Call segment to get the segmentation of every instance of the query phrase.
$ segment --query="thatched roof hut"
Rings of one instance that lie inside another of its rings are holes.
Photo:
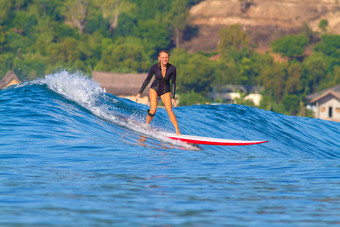
[[[8,86],[21,83],[21,82],[13,71],[8,71],[10,72],[7,72],[3,79],[0,80],[0,89],[2,89],[8,87]]]
[[[135,101],[135,95],[137,95],[143,83],[147,76],[147,73],[134,74],[132,73],[114,73],[106,72],[92,71],[92,79],[97,82],[98,82],[101,87],[105,88],[106,92],[110,93],[116,96],[123,97]],[[138,102],[145,104],[149,104],[149,99],[148,95],[151,84],[150,82]]]
[[[107,92],[117,96],[130,96],[138,94],[139,91],[147,75],[146,73],[135,74],[131,73],[115,73],[105,72],[93,71],[92,74],[92,79],[97,82],[98,82],[100,86],[106,90]],[[151,84],[151,82],[145,90],[144,89],[143,95],[148,95],[148,91]]]

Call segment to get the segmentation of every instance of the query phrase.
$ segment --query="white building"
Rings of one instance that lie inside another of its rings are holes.
[[[250,100],[257,106],[259,106],[262,98],[262,96],[260,92],[263,88],[259,86],[252,86],[232,85],[218,85],[220,86],[215,86],[214,85],[213,90],[210,94],[210,97],[215,101],[219,100],[224,102],[225,103],[235,103],[235,99],[237,99],[241,98],[241,93],[247,95],[242,99],[246,100]]]
[[[312,105],[315,105],[315,117],[318,118],[326,120],[339,121],[340,123],[340,85],[335,86],[329,89],[323,90],[317,93],[307,96],[307,97]]]

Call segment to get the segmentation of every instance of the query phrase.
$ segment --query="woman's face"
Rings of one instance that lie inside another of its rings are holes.
[[[165,65],[163,66],[167,65],[167,64],[169,61],[169,57],[167,53],[163,52],[161,52],[158,58],[162,65]]]

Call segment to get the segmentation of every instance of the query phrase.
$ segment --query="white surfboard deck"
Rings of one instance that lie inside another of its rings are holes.
[[[186,143],[195,144],[214,145],[222,145],[231,146],[250,145],[259,144],[269,142],[267,141],[256,141],[236,140],[226,139],[214,138],[197,136],[187,135],[186,135],[167,134],[166,136],[171,139],[181,141]]]

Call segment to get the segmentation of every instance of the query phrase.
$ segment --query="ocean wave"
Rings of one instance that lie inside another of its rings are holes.
[[[63,71],[58,73],[48,75],[44,78],[12,87],[1,91],[1,111],[6,120],[2,121],[2,127],[18,122],[18,126],[30,128],[35,132],[39,126],[42,131],[53,128],[73,126],[74,130],[67,129],[69,135],[80,130],[86,136],[85,130],[101,127],[98,122],[105,122],[116,127],[110,134],[115,135],[124,134],[125,141],[130,141],[129,136],[144,135],[153,142],[160,141],[173,145],[173,141],[165,138],[165,134],[174,131],[164,108],[159,108],[155,118],[150,127],[143,123],[148,107],[107,93],[94,81],[82,74]],[[287,156],[309,158],[340,158],[339,123],[310,118],[288,116],[252,107],[233,104],[231,105],[202,105],[179,107],[174,109],[177,116],[182,133],[201,136],[243,140],[270,140],[267,144],[252,146],[252,148],[237,148],[242,152],[255,152],[265,155]],[[53,136],[64,137],[63,130],[54,130]],[[224,151],[231,149],[220,146],[213,150]],[[178,148],[185,145],[181,143],[175,144]],[[200,149],[211,149],[203,145]],[[120,141],[122,136],[114,138]],[[94,118],[96,123],[90,123]],[[35,122],[30,124],[26,122]]]

